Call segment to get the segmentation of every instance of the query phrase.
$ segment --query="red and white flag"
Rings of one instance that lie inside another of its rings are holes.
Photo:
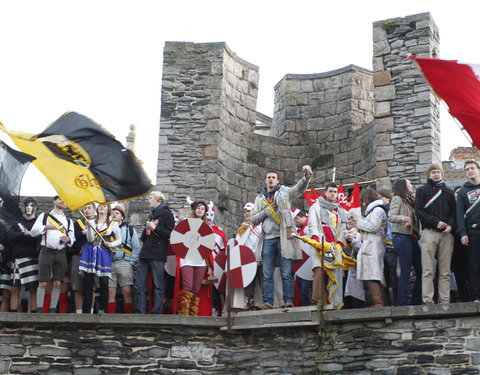
[[[410,56],[418,65],[425,78],[437,95],[448,105],[450,114],[459,120],[471,138],[474,146],[480,148],[480,65],[459,63],[457,60],[444,60],[433,58],[423,58]]]
[[[360,188],[358,183],[355,183],[352,193],[350,198],[347,198],[344,190],[344,186],[340,185],[338,189],[338,195],[337,200],[340,205],[347,211],[352,212],[359,214],[361,209],[360,194]]]

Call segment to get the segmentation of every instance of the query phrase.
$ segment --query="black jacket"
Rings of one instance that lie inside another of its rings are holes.
[[[422,228],[434,229],[440,232],[441,230],[436,227],[440,221],[447,223],[453,230],[456,225],[456,206],[455,197],[452,189],[448,188],[444,182],[439,184],[430,179],[428,179],[426,184],[417,189],[416,193],[415,208],[416,213],[422,225]],[[427,207],[424,206],[441,190],[443,192]]]
[[[148,220],[149,221],[159,220],[155,229],[148,234],[145,227],[140,238],[143,242],[139,257],[142,260],[157,260],[166,262],[168,245],[171,232],[175,225],[174,217],[167,204],[163,203],[151,210]]]
[[[459,190],[457,197],[457,232],[462,237],[470,233],[480,234],[480,200],[477,204],[466,216],[466,213],[480,194],[480,185],[474,185],[470,182],[466,182],[463,186],[463,188]]]
[[[9,245],[10,253],[12,260],[20,258],[27,257],[38,258],[41,237],[37,237],[25,236],[18,223],[14,223],[8,231],[7,236]],[[37,218],[29,219],[23,217],[19,222],[27,231],[31,230]]]

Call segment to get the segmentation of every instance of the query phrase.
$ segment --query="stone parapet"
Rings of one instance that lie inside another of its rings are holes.
[[[232,329],[228,330],[229,319],[225,317],[194,317],[170,315],[152,315],[106,314],[101,315],[0,313],[0,373],[5,374],[142,374],[154,374],[171,375],[181,373],[210,374],[360,374],[476,374],[480,363],[480,329],[478,323],[479,306],[476,302],[443,305],[394,307],[319,312],[313,307],[295,308],[233,314],[230,320]]]

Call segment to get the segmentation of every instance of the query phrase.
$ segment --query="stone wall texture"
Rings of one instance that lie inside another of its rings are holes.
[[[417,184],[421,182],[424,169],[429,163],[440,161],[440,142],[438,101],[408,56],[438,56],[438,31],[429,13],[415,15],[376,22],[373,26],[373,71],[352,65],[329,72],[314,74],[287,74],[275,87],[273,118],[269,134],[262,128],[262,135],[255,133],[259,72],[258,67],[241,59],[223,43],[166,42],[164,50],[163,75],[157,187],[166,194],[172,209],[182,217],[189,213],[186,197],[211,201],[216,205],[217,221],[230,236],[242,221],[242,207],[248,201],[252,201],[263,185],[265,173],[269,170],[278,170],[282,184],[292,185],[302,176],[302,165],[309,164],[317,170],[312,187],[320,187],[332,179],[332,168],[337,168],[336,182],[345,183],[376,179],[378,187],[387,187],[399,177],[407,177]],[[299,199],[294,205],[305,209],[303,200]]]
[[[480,374],[480,338],[479,307],[477,303],[459,303],[447,305],[393,307],[320,312],[295,309],[240,313],[232,318],[232,330],[226,330],[228,320],[224,317],[187,317],[167,315],[132,315],[22,314],[0,313],[0,374],[127,375],[152,374],[159,375],[238,375],[292,375],[297,374],[320,375],[451,375]]]
[[[375,22],[373,26],[373,68],[375,104],[375,117],[377,124],[378,143],[376,148],[377,162],[386,164],[385,175],[376,177],[388,177],[393,181],[401,177],[409,178],[415,184],[421,183],[426,166],[432,163],[440,163],[440,140],[439,103],[432,91],[408,56],[412,54],[419,57],[439,57],[439,31],[429,13],[424,13],[403,18],[398,18]]]

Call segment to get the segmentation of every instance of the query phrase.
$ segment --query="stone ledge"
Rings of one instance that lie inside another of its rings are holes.
[[[33,324],[38,325],[64,324],[87,325],[99,325],[114,326],[119,325],[124,326],[127,324],[132,327],[139,326],[151,326],[174,325],[206,327],[220,327],[226,325],[226,318],[220,317],[199,317],[174,315],[127,314],[76,314],[72,313],[66,314],[43,314],[21,313],[0,313],[0,324]]]
[[[438,319],[467,316],[475,316],[480,314],[480,303],[455,303],[443,305],[422,305],[398,307],[369,308],[342,310],[324,310],[322,319],[319,311],[313,306],[290,308],[282,308],[263,311],[249,311],[232,313],[229,321],[227,317],[197,317],[173,315],[107,314],[98,315],[82,314],[39,314],[17,313],[0,313],[0,325],[10,324],[19,325],[32,324],[36,325],[67,324],[98,326],[103,325],[110,327],[129,325],[133,327],[148,326],[165,326],[208,327],[225,330],[229,326],[234,329],[266,329],[274,327],[292,328],[311,325],[312,326],[319,325],[322,320],[331,324],[342,324],[348,322],[360,322],[386,320],[419,319],[433,318]]]
[[[325,311],[325,320],[332,324],[359,321],[368,321],[390,319],[400,320],[401,319],[421,319],[430,318],[441,319],[450,317],[473,316],[480,314],[480,303],[468,302],[470,303],[459,303],[432,305],[421,305],[377,308],[372,308],[356,309],[337,311]]]

